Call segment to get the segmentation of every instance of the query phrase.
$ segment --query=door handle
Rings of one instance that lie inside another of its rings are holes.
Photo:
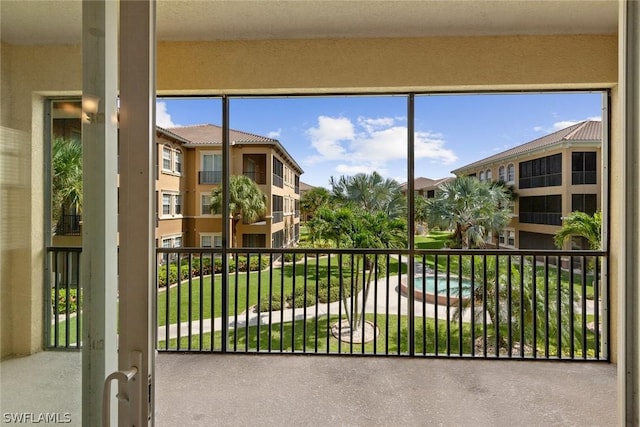
[[[111,395],[111,385],[112,381],[116,380],[120,383],[127,384],[136,381],[136,377],[139,371],[142,358],[142,352],[136,351],[131,353],[132,366],[126,370],[120,370],[113,372],[107,376],[104,383],[103,390],[102,415],[102,427],[110,427]],[[131,403],[130,398],[128,393],[119,393],[115,395],[119,401]],[[140,395],[142,382],[138,381],[136,392]],[[130,413],[133,408],[130,408]]]

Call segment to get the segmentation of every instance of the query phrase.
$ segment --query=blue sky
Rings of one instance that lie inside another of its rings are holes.
[[[301,180],[311,185],[328,186],[329,177],[375,171],[404,183],[407,179],[407,98],[402,96],[345,97],[231,98],[230,103],[230,126],[234,129],[278,139],[304,170]],[[450,171],[493,154],[530,141],[583,120],[602,118],[602,97],[600,92],[588,93],[567,93],[438,95],[415,96],[415,175],[436,179],[452,175]],[[216,98],[158,98],[156,115],[158,126],[169,127],[208,123],[221,125],[221,101]]]

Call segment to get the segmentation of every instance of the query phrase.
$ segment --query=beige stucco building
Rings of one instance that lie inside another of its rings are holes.
[[[562,218],[574,211],[581,211],[590,214],[602,210],[603,161],[602,154],[603,127],[601,121],[584,121],[452,171],[457,176],[474,176],[481,181],[502,182],[517,195],[512,203],[513,218],[501,234],[488,236],[487,244],[495,246],[524,249],[556,249],[552,238],[562,225]],[[573,248],[589,249],[582,240],[573,239]]]
[[[222,247],[222,226],[221,215],[212,213],[210,207],[212,190],[222,184],[222,127],[213,125],[197,125],[166,129],[158,128],[157,135],[158,170],[156,184],[157,209],[156,246],[161,247]],[[293,246],[298,241],[300,230],[300,175],[304,172],[278,140],[234,130],[230,130],[230,175],[244,175],[252,179],[264,194],[267,208],[265,214],[251,222],[242,219],[237,226],[237,245],[243,247],[276,248]]]

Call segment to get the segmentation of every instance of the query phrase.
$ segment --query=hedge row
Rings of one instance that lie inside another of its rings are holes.
[[[346,281],[341,296],[340,291],[340,282],[338,278],[332,278],[329,284],[324,280],[319,280],[318,285],[317,299],[319,303],[334,302],[340,300],[340,297],[349,298],[351,289]],[[308,286],[305,294],[301,288],[296,288],[295,299],[293,293],[286,294],[284,298],[285,308],[295,307],[296,308],[301,308],[305,306],[311,306],[316,304],[316,287],[312,285]],[[283,299],[280,293],[274,292],[270,299],[268,294],[261,298],[259,305],[255,310],[265,311],[277,311],[282,309],[282,303]]]
[[[211,262],[211,258],[203,258],[202,263],[199,258],[195,257],[191,259],[191,268],[189,268],[189,260],[185,259],[181,261],[180,272],[180,282],[189,278],[199,277],[201,273],[204,275],[218,274],[223,272],[222,267],[222,258],[215,258],[212,267]],[[259,260],[258,256],[252,256],[248,259],[244,256],[240,256],[228,260],[228,272],[234,272],[261,271],[269,266],[269,259],[265,257]],[[158,283],[160,287],[165,287],[167,283],[174,284],[178,282],[178,265],[174,262],[168,265],[168,282],[167,279],[167,264],[163,265],[158,268]]]

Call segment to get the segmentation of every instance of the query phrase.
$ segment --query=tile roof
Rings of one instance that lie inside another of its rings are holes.
[[[186,147],[190,147],[216,145],[222,145],[222,127],[210,124],[195,125],[166,128],[156,127],[161,131],[182,141]],[[278,140],[271,138],[232,129],[229,128],[230,144],[260,144],[271,145],[281,152],[284,157],[295,167],[300,174],[304,172],[302,168],[280,143]]]
[[[194,125],[169,128],[167,130],[187,140],[193,145],[199,145],[222,144],[222,127],[210,124]],[[230,142],[234,143],[261,143],[259,142],[270,143],[277,142],[277,140],[270,138],[236,130],[230,129]]]
[[[419,177],[414,179],[414,190],[417,191],[422,190],[420,189],[435,187],[455,177],[449,177],[437,179],[432,179],[423,177]],[[406,190],[408,183],[404,182],[401,186],[402,190]]]
[[[539,149],[552,147],[553,145],[569,142],[602,142],[602,121],[583,121],[550,134],[494,155],[469,164],[452,171],[454,174],[489,163],[527,153]]]

